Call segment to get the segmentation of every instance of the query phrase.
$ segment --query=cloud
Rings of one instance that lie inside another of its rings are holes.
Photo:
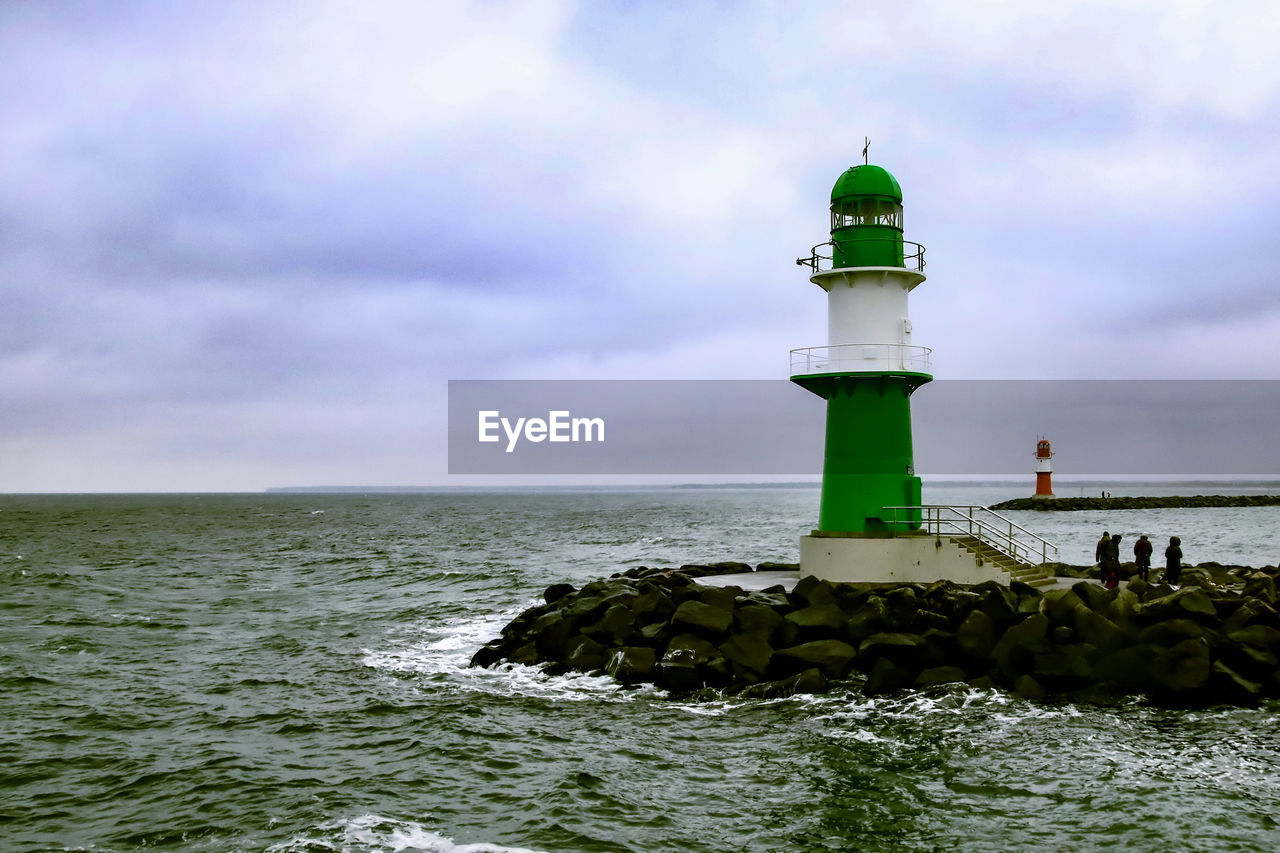
[[[346,481],[399,481],[404,471],[367,447],[376,416],[426,424],[441,405],[447,378],[768,377],[785,369],[787,348],[824,344],[824,297],[791,262],[826,237],[826,193],[870,135],[872,157],[896,173],[906,194],[907,237],[927,245],[930,280],[911,296],[916,332],[942,376],[1270,375],[1266,361],[1214,358],[1242,336],[1276,332],[1271,288],[1280,261],[1271,247],[1280,183],[1275,137],[1280,68],[1270,59],[1280,23],[1264,4],[1138,3],[844,5],[509,3],[131,4],[11,4],[0,9],[0,146],[6,153],[0,186],[0,393],[5,416],[0,441],[40,441],[40,452],[84,459],[111,446],[166,447],[166,464],[121,466],[119,486],[163,488],[165,465],[198,488],[201,448],[218,449],[219,471],[263,471],[254,483],[306,473],[305,458]],[[443,476],[442,443],[421,427],[379,444],[424,457],[421,477]],[[38,464],[0,484],[0,489],[39,487]],[[350,454],[341,471],[323,460]]]

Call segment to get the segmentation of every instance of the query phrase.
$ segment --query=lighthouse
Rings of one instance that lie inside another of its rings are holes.
[[[1053,452],[1049,441],[1043,437],[1038,440],[1035,456],[1036,460],[1036,489],[1033,497],[1039,499],[1054,498],[1051,482]]]
[[[825,292],[828,309],[827,346],[792,350],[791,380],[827,401],[825,448],[818,528],[801,541],[801,573],[837,580],[904,580],[905,563],[914,561],[902,544],[921,539],[921,482],[914,469],[910,406],[911,394],[930,380],[930,349],[913,343],[908,307],[908,295],[924,281],[924,247],[903,238],[903,197],[897,179],[880,165],[864,164],[848,168],[836,181],[830,197],[830,239],[796,262],[810,268],[810,280]]]

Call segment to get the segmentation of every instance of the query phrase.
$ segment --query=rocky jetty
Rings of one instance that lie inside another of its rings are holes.
[[[988,508],[997,511],[1004,510],[1068,511],[1174,508],[1235,507],[1247,507],[1280,505],[1280,495],[1199,495],[1193,496],[1150,497],[1109,497],[1020,498],[1008,500],[993,505]]]
[[[607,673],[624,684],[652,683],[678,696],[706,692],[764,697],[823,692],[836,684],[873,694],[959,682],[1007,689],[1031,700],[1062,695],[1084,700],[1132,693],[1177,703],[1246,702],[1280,694],[1280,615],[1276,608],[1276,569],[1187,568],[1180,589],[1135,579],[1111,591],[1089,580],[1046,592],[1016,582],[1007,586],[992,581],[966,588],[944,580],[926,586],[838,584],[803,577],[789,593],[780,585],[761,591],[699,584],[698,576],[752,571],[743,563],[637,569],[583,585],[555,584],[546,590],[543,603],[521,613],[471,659],[474,667],[505,662],[542,666],[553,672]],[[765,563],[760,569],[794,568]]]

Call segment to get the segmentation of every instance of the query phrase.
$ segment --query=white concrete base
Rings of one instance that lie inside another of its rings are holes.
[[[948,539],[923,534],[919,535],[901,535],[891,538],[803,536],[800,541],[800,577],[811,575],[834,582],[861,583],[929,583],[939,580],[948,580],[961,584],[975,584],[990,580],[1009,583],[1009,576],[990,561],[980,565],[975,555]]]

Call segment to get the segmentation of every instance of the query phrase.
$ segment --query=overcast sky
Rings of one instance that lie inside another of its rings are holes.
[[[0,3],[0,491],[252,490],[281,485],[466,483],[446,475],[445,407],[447,379],[785,378],[788,349],[826,344],[825,298],[793,260],[827,237],[827,193],[870,136],[872,160],[895,173],[904,191],[906,237],[928,247],[928,280],[911,294],[914,342],[932,347],[938,378],[1280,378],[1280,144],[1280,13],[1273,2],[660,3],[224,2]]]

